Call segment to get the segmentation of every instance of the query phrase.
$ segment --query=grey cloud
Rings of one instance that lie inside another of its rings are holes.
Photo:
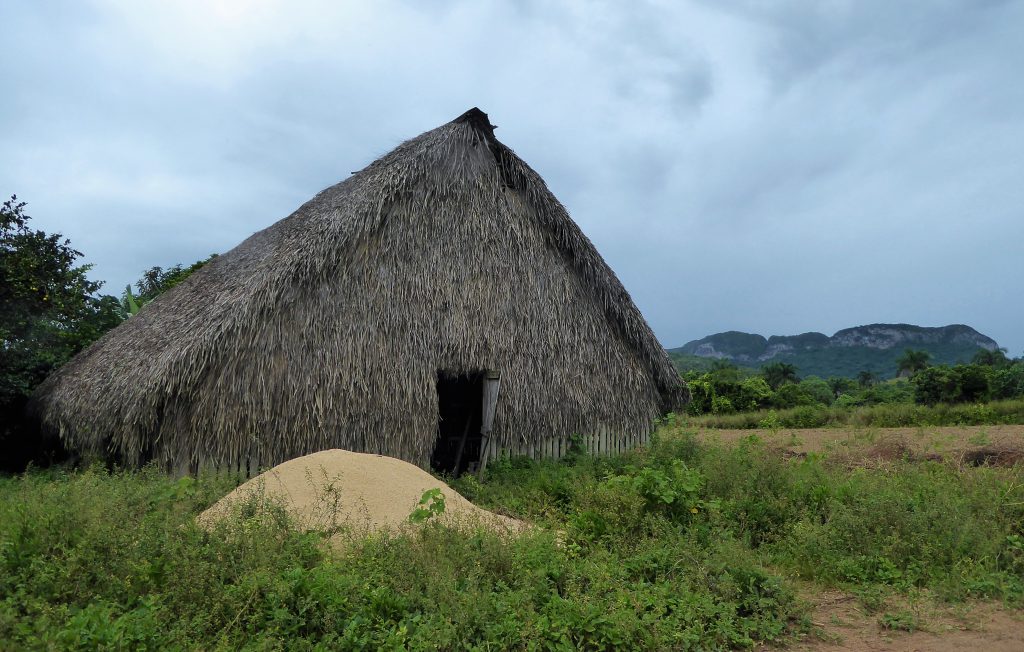
[[[1019,182],[1024,146],[1024,85],[1017,83],[1024,53],[1016,28],[1024,22],[1024,2],[945,2],[721,3],[691,3],[400,3],[270,2],[242,12],[242,4],[33,3],[0,8],[13,56],[0,59],[10,101],[0,102],[0,191],[21,195],[40,227],[66,233],[115,292],[149,266],[188,262],[229,248],[400,142],[478,105],[490,114],[501,139],[538,170],[622,279],[668,347],[720,330],[739,329],[771,334],[827,331],[869,321],[969,322],[1018,354],[1024,351],[1024,307],[1015,297],[1024,268],[1016,249],[1024,237],[1024,190]]]

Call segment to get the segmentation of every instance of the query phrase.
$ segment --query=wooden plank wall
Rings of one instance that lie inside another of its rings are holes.
[[[515,442],[511,445],[503,447],[495,442],[487,447],[485,466],[498,459],[516,456],[526,456],[537,460],[547,458],[559,459],[570,452],[571,438],[564,437],[548,437],[540,443]],[[588,453],[598,456],[622,453],[637,447],[649,445],[651,432],[647,431],[622,434],[618,434],[609,428],[603,427],[596,432],[582,437],[584,447]],[[262,471],[260,456],[255,445],[244,452],[248,454],[239,457],[237,462],[226,467],[229,472],[238,473],[246,477],[254,477]],[[209,461],[182,465],[169,470],[177,476],[192,474],[205,470],[226,468]]]
[[[568,437],[548,437],[538,444],[518,441],[504,447],[493,441],[486,451],[485,465],[498,459],[519,456],[526,456],[537,460],[545,458],[560,458],[569,452],[572,440]],[[647,431],[620,434],[606,427],[602,427],[596,432],[582,437],[584,447],[587,452],[596,456],[618,454],[637,447],[649,445],[651,432]]]

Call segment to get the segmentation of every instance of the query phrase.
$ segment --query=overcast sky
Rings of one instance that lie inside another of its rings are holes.
[[[822,331],[875,322],[971,325],[1020,356],[1024,343],[1024,1],[900,0],[637,2],[375,2],[41,0],[0,3],[5,52],[0,58],[0,194],[26,200],[36,228],[65,233],[115,295],[149,266],[187,263],[231,248],[399,143],[479,106],[499,128],[496,135],[541,174],[619,276],[667,348],[725,329],[778,335]]]

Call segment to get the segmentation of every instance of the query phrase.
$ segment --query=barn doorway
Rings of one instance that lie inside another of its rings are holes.
[[[437,436],[430,466],[436,471],[457,477],[466,471],[476,469],[481,459],[484,373],[454,374],[439,370],[437,378],[437,387],[439,416]]]

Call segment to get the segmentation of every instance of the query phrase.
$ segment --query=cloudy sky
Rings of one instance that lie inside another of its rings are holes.
[[[0,61],[0,193],[26,200],[36,227],[66,234],[114,294],[150,266],[189,262],[228,249],[403,141],[479,105],[499,128],[497,135],[541,174],[620,277],[666,347],[724,330],[790,335],[876,322],[971,325],[1021,356],[1024,345],[1024,0],[850,0],[619,2],[195,0],[39,1],[0,4],[5,49]]]

